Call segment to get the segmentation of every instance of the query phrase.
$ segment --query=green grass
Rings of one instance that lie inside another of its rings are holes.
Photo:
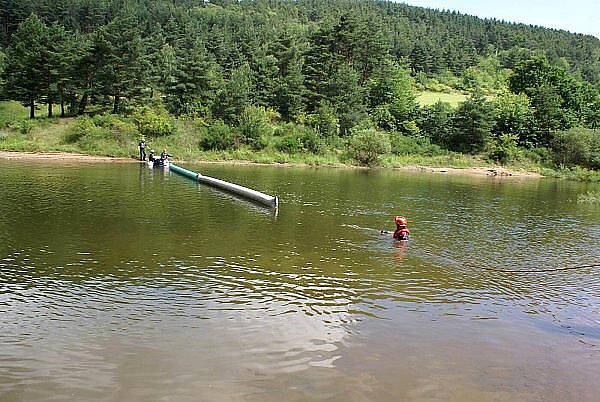
[[[29,109],[23,106],[19,103],[15,101],[2,101],[0,104],[0,129],[5,128],[13,122],[28,118],[29,114]]]
[[[420,105],[423,106],[433,105],[439,101],[446,102],[450,104],[454,107],[465,101],[469,96],[459,92],[454,92],[446,93],[440,92],[424,91],[417,96],[417,100]]]

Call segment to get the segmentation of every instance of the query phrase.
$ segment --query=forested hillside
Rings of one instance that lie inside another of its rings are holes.
[[[458,152],[485,152],[500,160],[517,148],[560,147],[574,138],[590,137],[592,150],[600,147],[596,128],[600,126],[600,41],[595,37],[414,7],[393,2],[361,0],[236,1],[164,0],[0,0],[2,96],[29,106],[32,118],[41,104],[47,105],[47,114],[74,115],[110,113],[137,116],[138,130],[149,135],[164,135],[177,131],[171,116],[202,120],[199,145],[207,150],[247,146],[258,150],[273,145],[281,152],[319,152],[323,149],[354,149],[357,156],[365,146],[376,154],[408,152],[406,144],[426,143]],[[421,108],[416,101],[417,90],[465,92],[473,96],[456,108],[443,103]],[[600,163],[587,156],[561,155],[561,162],[597,167]],[[359,157],[365,163],[373,163],[373,156]],[[566,131],[577,127],[578,134]]]

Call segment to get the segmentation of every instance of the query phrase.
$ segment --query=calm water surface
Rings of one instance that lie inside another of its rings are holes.
[[[507,180],[399,172],[320,169],[289,169],[243,166],[186,166],[282,197],[278,216],[253,204],[197,184],[187,179],[134,164],[66,165],[0,161],[0,401],[108,401],[455,400],[594,401],[600,393],[600,267],[541,274],[538,270],[600,262],[600,208],[576,203],[577,195],[597,186],[554,180]],[[378,234],[379,228],[393,229],[392,216],[407,214],[413,239],[403,247]],[[534,271],[525,273],[501,273],[489,268]]]

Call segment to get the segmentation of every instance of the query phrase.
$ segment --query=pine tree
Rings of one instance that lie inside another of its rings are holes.
[[[35,118],[35,102],[40,99],[46,86],[46,81],[43,54],[45,50],[47,36],[45,24],[33,13],[26,20],[21,23],[12,38],[12,43],[7,52],[7,64],[4,72],[5,80],[5,90],[8,97],[21,102],[30,108],[30,118]]]
[[[232,123],[237,121],[237,117],[241,115],[242,111],[247,107],[253,104],[254,100],[253,96],[254,92],[253,80],[254,80],[253,74],[249,64],[246,63],[241,66],[233,70],[229,79],[225,84],[218,96],[218,101],[215,106],[217,116],[224,119],[227,123]]]
[[[193,41],[186,40],[185,43],[179,43],[180,47],[175,50],[174,59],[170,61],[170,47],[164,48],[164,59],[165,67],[172,68],[171,77],[164,77],[168,79],[165,88],[166,99],[171,111],[178,115],[199,112],[205,114],[209,112],[217,95],[217,91],[222,84],[222,78],[219,66],[206,50],[202,41],[198,39]]]
[[[279,76],[277,80],[274,104],[277,108],[284,119],[289,120],[301,114],[305,108],[305,102],[306,88],[304,84],[304,78],[303,69],[304,59],[298,46],[287,41],[280,43],[284,49],[279,56]]]
[[[121,99],[125,97],[131,100],[138,98],[148,89],[149,67],[148,58],[146,52],[146,45],[142,39],[138,26],[138,22],[132,17],[117,17],[107,25],[101,28],[95,38],[95,50],[97,54],[99,63],[96,77],[100,94],[113,97],[113,113],[119,113]]]

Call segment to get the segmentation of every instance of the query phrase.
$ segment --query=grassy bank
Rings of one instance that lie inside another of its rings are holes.
[[[296,133],[297,127],[280,126],[267,138],[259,137],[259,147],[246,144],[234,144],[236,139],[229,138],[234,146],[222,149],[205,150],[207,138],[214,141],[230,136],[229,128],[225,126],[226,131],[212,131],[224,128],[211,126],[200,119],[171,119],[166,123],[152,115],[149,123],[167,131],[165,135],[147,136],[147,145],[158,153],[165,148],[179,160],[194,161],[244,161],[269,164],[292,164],[316,166],[348,166],[359,165],[355,155],[347,151],[354,145],[337,139],[337,143],[313,144],[314,138]],[[14,102],[0,103],[0,122],[4,128],[0,128],[0,150],[7,151],[45,152],[56,151],[102,156],[136,158],[138,154],[137,146],[141,133],[148,128],[135,119],[106,115],[83,118],[39,118],[32,121],[26,118],[27,110]],[[376,157],[376,164],[385,168],[421,167],[466,169],[471,168],[493,169],[500,167],[483,155],[472,155],[448,151],[428,142],[401,136],[390,140],[391,144]],[[535,155],[522,155],[502,165],[502,169],[518,173],[530,172],[552,177],[560,177],[576,180],[600,182],[600,173],[583,169],[558,169]]]

